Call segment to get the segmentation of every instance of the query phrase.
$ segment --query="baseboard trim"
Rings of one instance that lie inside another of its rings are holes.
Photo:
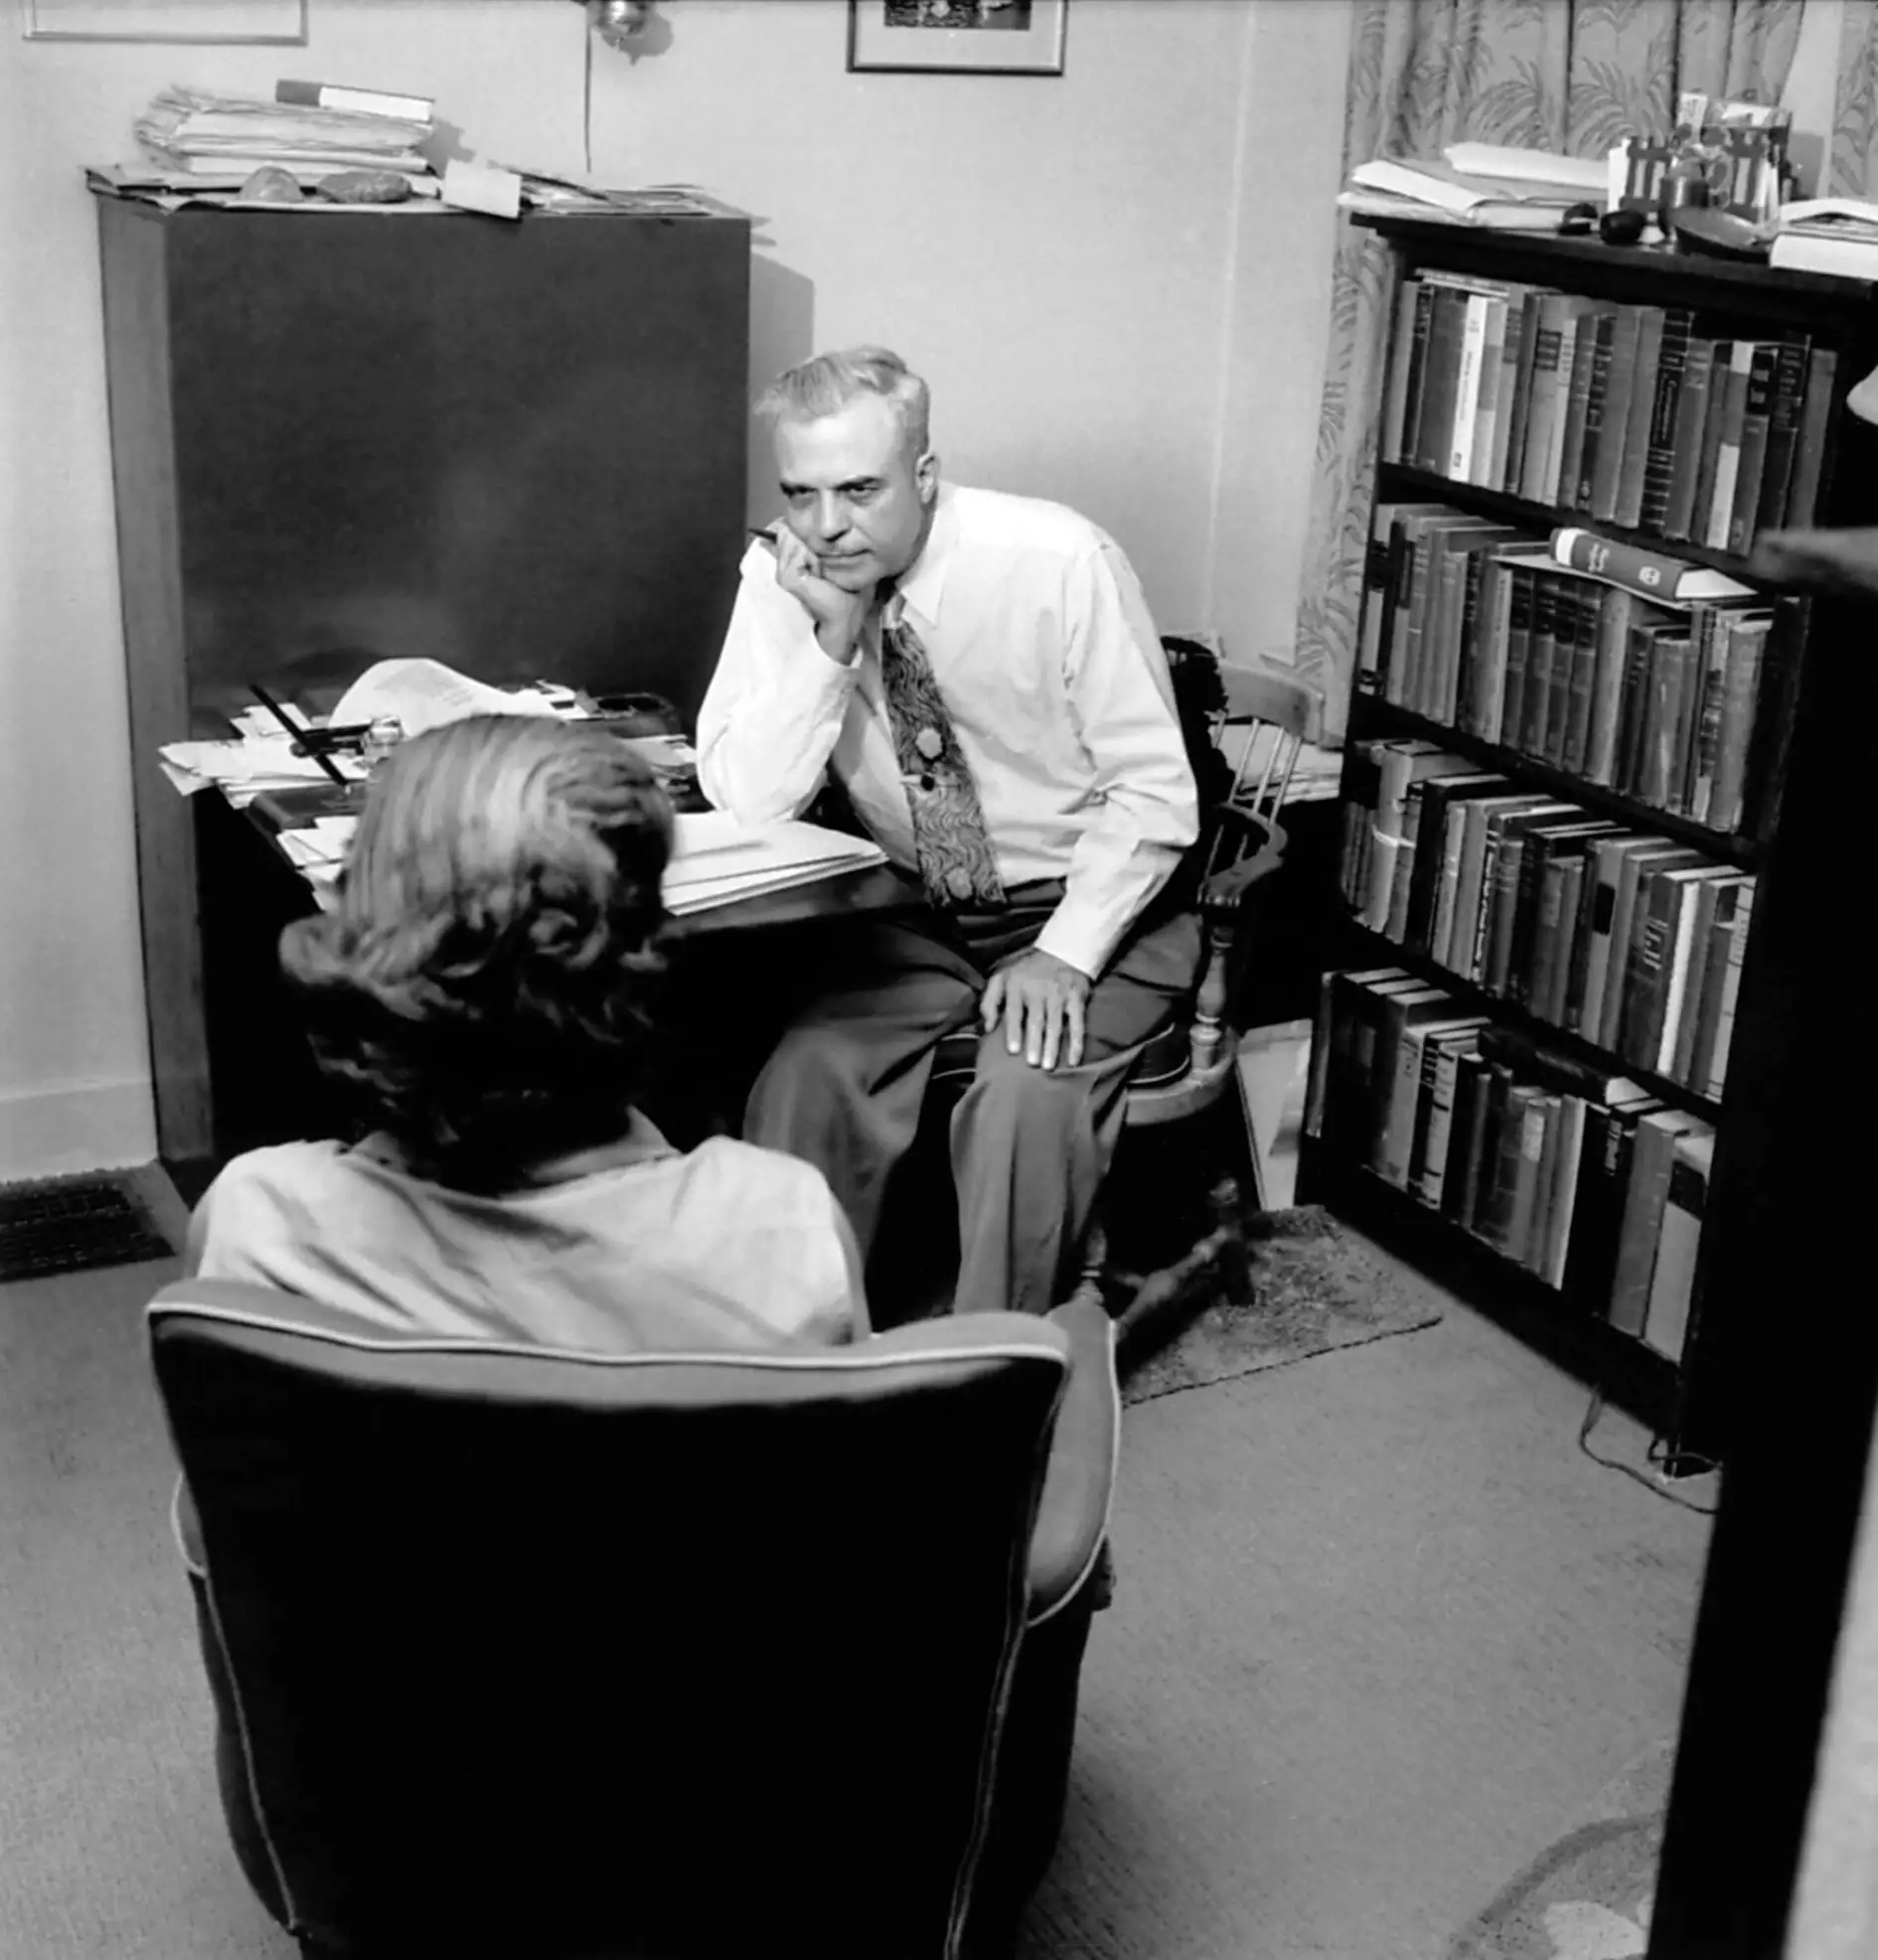
[[[0,1182],[12,1182],[148,1163],[157,1155],[151,1087],[145,1078],[76,1084],[0,1096]]]

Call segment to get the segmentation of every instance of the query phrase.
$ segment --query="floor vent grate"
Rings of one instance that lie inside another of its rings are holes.
[[[0,1282],[31,1279],[171,1256],[174,1250],[136,1195],[113,1177],[94,1175],[0,1186]]]

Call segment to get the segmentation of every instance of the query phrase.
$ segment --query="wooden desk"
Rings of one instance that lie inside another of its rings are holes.
[[[263,794],[238,811],[214,789],[193,798],[201,878],[202,1021],[207,1037],[211,1147],[194,1155],[162,1158],[178,1193],[192,1206],[224,1161],[245,1150],[300,1137],[345,1134],[346,1115],[314,1063],[276,954],[283,927],[318,910],[317,891],[277,842],[282,829],[310,826],[317,816],[357,811],[359,787],[313,785]],[[744,1090],[779,1029],[783,1001],[763,978],[787,970],[792,936],[923,904],[916,883],[883,864],[676,919],[669,944],[678,976],[668,990],[670,1014],[647,1106],[678,1142],[733,1128]],[[759,959],[750,959],[750,939],[766,941]]]

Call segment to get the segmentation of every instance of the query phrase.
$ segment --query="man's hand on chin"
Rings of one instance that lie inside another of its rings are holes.
[[[813,623],[818,642],[828,657],[846,665],[852,661],[873,598],[872,585],[852,592],[823,576],[820,562],[786,527],[774,535],[777,584],[801,604]]]
[[[1033,947],[994,970],[981,1001],[981,1026],[988,1033],[1004,1022],[1008,1051],[1014,1055],[1021,1052],[1028,1064],[1050,1070],[1060,1061],[1071,1068],[1079,1064],[1084,1048],[1086,1004],[1092,981],[1080,970],[1048,953]]]

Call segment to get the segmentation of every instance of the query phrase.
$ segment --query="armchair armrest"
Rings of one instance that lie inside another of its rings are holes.
[[[1029,1553],[1030,1626],[1047,1619],[1074,1596],[1097,1562],[1105,1542],[1119,1448],[1120,1401],[1116,1369],[1114,1324],[1096,1288],[1087,1285],[1047,1315],[1070,1340],[1070,1374],[1059,1411]]]

